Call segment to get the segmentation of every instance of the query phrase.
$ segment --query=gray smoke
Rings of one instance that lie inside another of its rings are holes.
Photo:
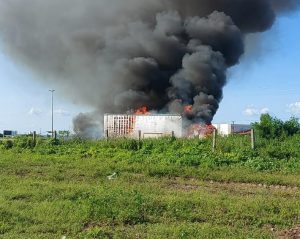
[[[101,124],[101,115],[100,115],[95,112],[91,113],[85,113],[87,114],[80,113],[76,118],[73,123],[74,125],[74,131],[77,132],[78,136],[91,139],[97,139],[101,137],[102,136],[102,132],[101,127],[99,127],[100,122]],[[85,125],[84,126],[84,127],[81,126]]]
[[[72,99],[95,108],[95,113],[85,115],[81,114],[74,121],[75,131],[83,135],[89,134],[99,123],[102,113],[123,113],[145,106],[155,111],[183,113],[191,121],[210,123],[218,109],[226,82],[226,70],[237,63],[244,52],[244,38],[246,34],[266,31],[272,26],[278,13],[285,13],[295,9],[300,5],[300,0],[126,0],[97,0],[93,1],[81,0],[0,0],[0,36],[2,49],[17,61],[33,70],[44,81],[59,84],[60,89],[65,89],[65,95]],[[194,105],[190,112],[183,112],[186,105]]]

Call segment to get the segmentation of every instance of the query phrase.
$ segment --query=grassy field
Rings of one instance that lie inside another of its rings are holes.
[[[29,139],[22,138],[10,143],[2,141],[0,148],[0,238],[96,238],[277,238],[284,229],[289,229],[300,223],[300,136],[294,136],[283,140],[271,141],[259,140],[257,151],[251,151],[248,137],[219,138],[217,152],[211,153],[211,140],[177,140],[173,139],[149,140],[140,143],[133,140],[121,140],[92,142],[77,140],[67,142],[39,140],[36,144]]]

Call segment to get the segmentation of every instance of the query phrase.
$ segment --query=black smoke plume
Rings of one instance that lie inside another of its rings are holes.
[[[33,70],[44,81],[59,85],[60,89],[64,89],[66,96],[79,102],[94,107],[96,113],[78,116],[74,121],[74,128],[79,134],[86,135],[98,125],[100,115],[106,112],[113,113],[123,113],[146,105],[151,111],[184,113],[190,121],[210,123],[215,115],[223,96],[223,88],[226,83],[226,70],[237,63],[244,52],[244,39],[246,34],[266,31],[272,26],[278,13],[285,13],[298,8],[300,0],[97,0],[0,0],[0,36],[2,49],[17,61]],[[193,106],[189,112],[183,112],[187,105]]]

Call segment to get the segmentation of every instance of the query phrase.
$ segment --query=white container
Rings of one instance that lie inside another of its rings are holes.
[[[218,134],[223,135],[221,136],[226,136],[230,135],[234,133],[237,134],[249,131],[251,130],[251,125],[241,124],[213,124],[214,127],[218,130]]]
[[[104,117],[104,135],[109,138],[124,137],[137,139],[142,138],[156,138],[173,135],[178,138],[182,137],[182,122],[183,120],[181,115],[165,114],[141,115],[114,115],[106,114]]]

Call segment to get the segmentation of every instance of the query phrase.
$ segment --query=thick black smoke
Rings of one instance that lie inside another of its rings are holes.
[[[126,0],[97,0],[93,1],[81,0],[0,0],[0,36],[2,48],[17,61],[27,66],[40,76],[41,80],[57,84],[60,89],[65,89],[65,95],[72,99],[95,108],[96,114],[80,115],[74,122],[74,129],[81,134],[89,134],[91,128],[96,128],[100,115],[106,112],[113,113],[121,113],[136,109],[142,106],[148,106],[151,111],[184,113],[188,119],[193,121],[210,123],[215,115],[223,96],[223,88],[226,83],[226,70],[237,63],[244,52],[244,38],[246,34],[266,31],[272,26],[278,13],[291,11],[300,5],[300,0]],[[192,110],[184,112],[186,105],[193,105]]]

